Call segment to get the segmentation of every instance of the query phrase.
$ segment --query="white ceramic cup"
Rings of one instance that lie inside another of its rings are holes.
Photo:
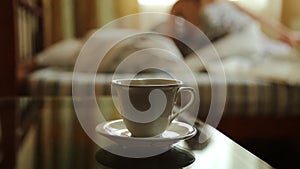
[[[158,135],[164,132],[174,119],[181,113],[187,110],[191,105],[194,101],[195,95],[195,90],[190,87],[183,87],[183,82],[179,80],[171,79],[154,79],[142,78],[140,79],[121,79],[112,81],[112,94],[114,99],[117,104],[117,108],[120,112],[122,116],[124,123],[126,127],[131,133],[133,137],[150,137]],[[174,107],[177,100],[177,96],[182,92],[189,92],[191,96],[189,101],[178,112],[174,112]]]

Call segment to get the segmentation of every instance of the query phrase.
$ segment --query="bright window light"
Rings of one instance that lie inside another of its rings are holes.
[[[174,4],[177,0],[138,0],[138,2],[140,5],[147,6],[161,6],[159,5],[165,6],[169,6]]]

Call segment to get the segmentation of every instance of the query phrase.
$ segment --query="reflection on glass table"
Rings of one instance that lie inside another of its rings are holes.
[[[60,168],[69,169],[83,168],[87,169],[108,168],[106,165],[100,164],[101,160],[97,159],[100,155],[102,149],[89,138],[84,131],[78,121],[73,105],[73,101],[71,97],[51,97],[47,98],[27,98],[3,99],[0,101],[1,109],[1,133],[10,132],[8,133],[16,132],[17,146],[11,150],[16,156],[15,165],[17,169],[46,168]],[[207,141],[203,143],[199,143],[198,139],[199,133],[194,137],[188,140],[179,142],[174,145],[170,156],[161,154],[160,158],[152,159],[151,164],[157,168],[166,168],[174,166],[176,162],[179,164],[185,160],[189,160],[186,167],[178,167],[193,169],[203,168],[208,169],[212,168],[229,169],[235,168],[252,169],[272,168],[272,167],[215,129],[212,129],[213,133],[211,138]],[[3,121],[10,120],[3,112],[7,110],[2,104],[13,103],[10,107],[15,114],[17,124],[24,124],[22,125],[16,125],[15,131],[3,126]],[[111,108],[112,102],[103,97],[99,97],[99,105],[102,104],[107,112],[116,111]],[[117,157],[111,154],[104,154],[104,160],[109,161],[114,161]],[[3,146],[10,146],[1,144],[1,165],[5,163],[2,157],[5,155],[3,151]],[[201,124],[197,122],[194,126],[199,129]],[[121,159],[125,163],[133,159]],[[177,156],[178,152],[183,152],[182,157]],[[120,116],[110,116],[111,119],[116,119]],[[12,139],[10,138],[0,137],[2,143],[4,139]],[[133,164],[132,168],[139,166]],[[23,135],[19,135],[20,131],[22,131]],[[176,161],[169,159],[180,159]]]

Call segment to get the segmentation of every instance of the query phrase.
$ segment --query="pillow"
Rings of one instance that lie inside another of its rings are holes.
[[[140,34],[142,35],[137,35],[124,40],[119,43],[110,50],[105,56],[102,63],[101,63],[98,72],[114,72],[115,70],[122,61],[137,52],[139,56],[132,60],[131,63],[126,66],[122,67],[121,72],[126,73],[135,73],[138,69],[143,68],[150,67],[153,65],[166,68],[170,70],[175,67],[174,59],[182,59],[182,55],[172,40],[166,37],[154,34]],[[156,49],[161,49],[167,52],[160,51]]]
[[[83,62],[85,62],[83,66],[82,65],[82,70],[91,71],[96,65],[94,57],[100,57],[100,55],[105,54],[98,68],[98,72],[105,73],[111,73],[115,72],[117,67],[124,61],[128,59],[132,59],[129,64],[124,65],[119,69],[118,73],[135,73],[141,69],[149,67],[152,65],[169,69],[167,70],[176,71],[173,69],[181,69],[174,66],[177,59],[182,59],[182,55],[172,40],[169,38],[156,33],[150,32],[142,32],[138,30],[130,29],[126,29],[114,28],[99,31],[94,34],[87,42],[90,48],[81,54],[85,54]],[[105,49],[109,49],[107,53],[105,53]],[[117,44],[113,44],[116,40]]]
[[[39,66],[46,66],[65,67],[73,67],[83,44],[83,42],[79,40],[75,39],[67,39],[56,43],[53,45],[47,48],[40,53],[36,56],[36,61]]]
[[[84,64],[80,66],[82,69],[88,72],[96,65],[94,56],[100,57],[96,54],[104,54],[104,50],[113,45],[113,46],[105,55],[97,71],[103,73],[113,73],[122,61],[132,54],[141,51],[137,59],[134,59],[133,63],[122,68],[122,73],[134,73],[141,68],[153,65],[166,68],[171,71],[180,70],[180,67],[173,66],[176,64],[176,59],[182,59],[182,56],[180,52],[173,41],[167,37],[152,32],[142,32],[138,30],[117,28],[112,28],[108,29],[104,29],[98,32],[97,31],[93,31],[80,40],[72,39],[64,40],[53,45],[38,54],[37,59],[38,66],[49,66],[69,68],[73,68],[77,58],[83,45],[88,44],[89,48],[85,48],[85,52],[80,53],[87,56],[82,56]],[[155,51],[151,50],[146,51],[143,49],[152,49],[150,48],[158,49],[162,49],[166,52]],[[115,45],[111,43],[119,40]],[[128,37],[122,40],[121,39],[124,37]],[[92,35],[90,38],[86,37]]]

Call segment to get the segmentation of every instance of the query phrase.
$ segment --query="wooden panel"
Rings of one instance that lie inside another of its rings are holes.
[[[41,5],[39,0],[0,0],[0,43],[1,49],[0,76],[1,80],[0,87],[0,97],[10,97],[10,100],[2,100],[0,104],[0,119],[1,135],[0,146],[2,157],[0,163],[0,168],[15,168],[17,145],[18,143],[16,133],[16,128],[20,121],[16,122],[17,117],[16,114],[16,104],[14,99],[18,95],[17,87],[18,77],[17,73],[24,71],[19,68],[20,64],[20,60],[26,60],[31,59],[34,53],[41,49],[39,45],[41,44],[39,35],[40,27],[39,22],[41,17],[39,5]],[[22,50],[20,56],[20,48]]]
[[[16,0],[1,0],[0,3],[0,25],[1,29],[0,34],[1,57],[0,68],[0,76],[1,80],[0,87],[0,96],[12,96],[16,95],[16,59],[18,55],[18,52],[16,46],[17,39],[16,34],[16,10],[14,4],[16,4]]]
[[[15,167],[16,157],[16,143],[17,145],[16,138],[16,128],[15,103],[13,100],[6,101],[8,102],[1,101],[0,106],[0,128],[2,136],[0,143],[0,147],[1,155],[4,155],[3,156],[0,162],[0,168],[13,168]]]
[[[17,38],[16,33],[17,29],[16,24],[16,0],[0,0],[0,25],[1,29],[0,34],[1,58],[0,67],[0,76],[1,80],[0,87],[0,97],[12,97],[16,95],[16,59],[18,55],[17,47]],[[1,112],[0,115],[2,135],[1,145],[3,145],[2,149],[3,157],[0,168],[14,168],[16,159],[15,154],[16,145],[15,142],[15,126],[14,105],[6,104],[2,104],[0,107]]]

